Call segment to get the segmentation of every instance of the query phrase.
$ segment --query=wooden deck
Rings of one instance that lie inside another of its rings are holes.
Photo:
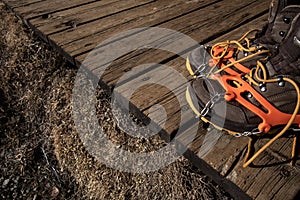
[[[200,43],[212,43],[238,37],[251,28],[260,28],[267,19],[269,0],[175,0],[171,1],[161,0],[61,0],[3,0],[6,4],[32,28],[40,37],[60,52],[73,64],[80,66],[90,51],[103,41],[123,31],[141,27],[157,27],[166,28],[178,31],[189,36]],[[189,147],[188,151],[184,155],[236,199],[295,199],[300,197],[300,179],[299,160],[294,168],[287,163],[290,155],[292,139],[286,138],[281,138],[259,157],[255,162],[256,167],[241,168],[248,138],[236,138],[223,134],[211,152],[203,158],[199,157],[198,153],[207,131],[203,129],[200,122],[196,119],[190,121],[185,133],[177,138],[183,142],[192,128],[200,124],[196,138]],[[168,120],[164,124],[157,120],[157,124],[162,125],[165,138],[172,137],[177,130],[180,119],[180,107],[174,95],[165,88],[154,84],[148,86],[146,94],[142,88],[137,90],[130,99],[134,111],[138,116],[146,119],[149,114],[155,115],[155,110],[148,109],[159,103],[165,107],[168,113]],[[161,63],[171,66],[188,79],[191,79],[185,69],[185,60],[168,52],[150,49],[132,52],[115,61],[104,74],[101,81],[109,92],[124,74],[136,66],[148,63]],[[155,66],[154,69],[145,71],[140,77],[133,77],[124,82],[124,86],[141,82],[141,77],[151,76],[151,73],[155,73]],[[262,146],[266,140],[262,140],[256,143],[257,147]],[[186,88],[178,86],[179,93],[184,93]],[[88,69],[93,73],[98,69]],[[186,51],[192,51],[192,47]]]

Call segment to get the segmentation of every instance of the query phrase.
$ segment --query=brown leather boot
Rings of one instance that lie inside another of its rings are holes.
[[[188,102],[193,110],[203,121],[208,122],[220,129],[225,130],[236,136],[261,136],[267,133],[273,133],[274,137],[261,149],[263,150],[281,136],[289,129],[299,129],[300,123],[300,88],[299,90],[300,77],[300,6],[287,6],[278,13],[273,23],[267,45],[259,51],[255,48],[248,47],[249,54],[239,59],[235,59],[235,49],[224,45],[218,45],[210,57],[206,58],[208,71],[205,76],[200,76],[191,82],[186,93]],[[245,167],[254,160],[259,154],[255,154],[250,160],[245,163]],[[265,38],[261,37],[254,40],[262,42]],[[294,143],[293,152],[295,151],[296,143]],[[225,105],[226,111],[223,110]]]

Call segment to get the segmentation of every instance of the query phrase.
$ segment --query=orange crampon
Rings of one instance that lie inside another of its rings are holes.
[[[226,93],[224,97],[226,101],[236,101],[249,110],[254,113],[262,119],[262,123],[257,126],[262,135],[268,133],[272,127],[279,126],[285,126],[282,130],[256,153],[249,160],[244,162],[244,167],[248,166],[259,155],[276,140],[284,134],[289,129],[291,125],[295,124],[300,127],[300,114],[298,114],[300,103],[300,92],[299,87],[296,82],[289,78],[283,77],[284,78],[267,79],[265,72],[261,78],[259,75],[259,70],[266,71],[263,64],[259,61],[257,61],[257,68],[250,69],[244,66],[239,62],[234,61],[231,50],[227,49],[230,53],[222,53],[225,57],[215,57],[212,59],[213,67],[219,65],[219,70],[212,74],[210,74],[210,78],[216,79],[225,88]],[[297,93],[297,103],[292,114],[288,114],[281,111],[273,105],[251,86],[254,85],[259,86],[268,83],[277,83],[279,79],[290,83],[294,86]],[[255,105],[245,99],[244,94],[250,95],[258,101],[262,108]],[[294,140],[292,152],[292,163],[294,160],[296,148],[296,143],[297,136]],[[220,62],[220,58],[228,59],[231,63],[227,65]],[[233,66],[243,72],[239,73],[229,67]],[[231,75],[220,75],[219,73],[224,70]],[[216,46],[217,51],[213,51],[217,52],[222,48]],[[256,76],[253,79],[253,70]],[[250,148],[248,148],[248,156],[250,152]],[[250,138],[249,143],[252,141]]]
[[[300,91],[299,87],[300,81],[300,44],[297,42],[300,36],[300,5],[292,5],[285,7],[286,5],[280,4],[281,7],[272,12],[272,17],[265,32],[258,38],[252,38],[248,36],[257,30],[251,30],[238,40],[231,40],[224,42],[217,43],[211,47],[203,47],[196,49],[188,55],[187,64],[187,69],[194,78],[187,90],[187,100],[193,110],[203,121],[211,123],[217,128],[224,130],[236,136],[250,136],[254,135],[261,136],[268,134],[273,137],[249,159],[251,149],[252,138],[249,139],[248,151],[245,160],[244,167],[248,166],[256,158],[288,130],[292,130],[299,129],[300,123]],[[221,94],[225,94],[223,96],[226,101],[227,112],[225,116],[213,110],[211,104],[218,108],[218,102],[213,98]],[[295,134],[292,151],[292,164],[295,160],[295,154],[297,146],[297,132]],[[216,120],[211,122],[212,115],[217,115]],[[225,121],[222,125],[222,116]]]

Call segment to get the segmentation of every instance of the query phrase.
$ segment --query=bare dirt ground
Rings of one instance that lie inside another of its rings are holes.
[[[72,89],[77,69],[66,61],[36,37],[31,30],[25,27],[22,22],[6,9],[0,1],[0,138],[0,167],[1,175],[0,179],[1,199],[137,199],[229,199],[231,198],[199,170],[183,157],[172,164],[158,171],[150,173],[136,174],[121,172],[110,168],[96,160],[85,150],[75,129],[71,115],[72,108],[71,103]],[[166,144],[157,136],[145,141],[129,137],[119,129],[112,117],[109,97],[99,88],[97,99],[97,115],[102,128],[111,139],[128,149],[141,152],[149,151]]]

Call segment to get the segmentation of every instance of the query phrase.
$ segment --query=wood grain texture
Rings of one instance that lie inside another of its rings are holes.
[[[17,13],[21,15],[26,19],[28,19],[40,16],[44,16],[44,18],[47,18],[51,16],[50,14],[56,12],[78,6],[84,5],[89,3],[96,2],[96,0],[84,0],[86,1],[78,0],[68,0],[64,1],[60,0],[46,0],[42,1],[39,1],[35,3],[24,6],[17,7],[13,10]],[[9,4],[9,0],[7,0],[8,5]]]
[[[169,2],[160,0],[146,5],[140,8],[135,8],[125,12],[119,13],[108,18],[102,19],[80,26],[75,29],[48,36],[50,40],[62,46],[63,49],[69,54],[75,57],[91,50],[104,41],[109,38],[124,31],[136,28],[154,26],[181,16],[194,10],[202,8],[203,6],[211,4],[213,1],[205,0],[197,3],[193,2],[186,3],[186,0],[177,0]],[[67,34],[68,38],[62,37]]]
[[[207,40],[211,37],[221,35],[233,26],[237,27],[265,11],[268,5],[267,1],[256,1],[237,1],[233,3],[226,2],[218,2],[214,4],[187,14],[183,16],[170,20],[172,12],[173,13],[178,16],[178,9],[185,11],[187,8],[187,12],[196,6],[177,3],[172,7],[167,10],[158,8],[151,16],[151,13],[143,16],[139,16],[138,20],[129,21],[120,25],[115,27],[110,27],[110,30],[96,34],[86,38],[78,39],[83,36],[75,30],[72,31],[72,37],[78,38],[74,42],[67,44],[70,41],[62,40],[62,35],[56,35],[50,36],[51,40],[60,42],[67,53],[74,56],[83,54],[81,52],[92,50],[97,45],[101,43],[106,39],[122,31],[125,31],[131,28],[154,26],[159,23],[159,27],[175,30],[188,35],[197,41],[200,42]],[[77,60],[81,61],[84,56],[80,56]],[[255,6],[257,9],[249,11]],[[167,21],[162,23],[162,20]],[[230,6],[223,6],[225,5],[232,5]],[[87,31],[85,34],[89,34]]]
[[[41,16],[30,20],[30,23],[36,27],[46,35],[48,35],[69,29],[74,28],[83,24],[97,20],[102,18],[111,16],[119,12],[125,11],[134,7],[137,7],[154,1],[152,0],[141,0],[137,2],[136,0],[123,1],[121,0],[107,0],[103,1],[99,1],[88,4],[70,9],[65,10],[51,14],[48,19]]]
[[[9,6],[9,7],[13,9],[17,7],[23,7],[28,6],[32,4],[44,1],[45,0],[4,0],[4,2],[6,2]]]
[[[292,138],[284,137],[277,141],[254,161],[255,167],[242,168],[243,159],[247,144],[247,138],[235,138],[223,132],[214,130],[208,131],[202,127],[202,122],[195,118],[184,98],[187,85],[191,78],[185,68],[185,59],[170,52],[154,49],[140,48],[113,60],[108,60],[111,65],[102,73],[101,82],[110,91],[114,90],[130,101],[132,109],[146,120],[151,119],[164,129],[165,137],[171,139],[175,137],[178,142],[189,145],[189,149],[184,155],[205,172],[236,199],[246,199],[250,197],[257,199],[293,199],[299,193],[300,185],[299,160],[294,168],[288,162],[291,150]],[[70,1],[64,0],[20,0],[5,0],[5,2],[35,30],[37,34],[65,56],[69,60],[79,66],[83,63],[90,52],[99,44],[109,47],[109,43],[102,42],[121,32],[143,27],[159,27],[175,30],[189,36],[200,43],[213,43],[230,39],[237,39],[248,30],[254,28],[261,28],[266,21],[269,0],[258,1],[254,0],[227,0],[217,1],[204,0],[200,1],[178,0],[171,1],[159,0],[130,0],[126,1],[116,0],[89,1],[75,0]],[[162,37],[155,37],[148,40],[149,44],[154,42],[163,46],[172,45],[172,41]],[[154,64],[134,73],[136,67],[148,63],[161,63],[176,71],[171,72]],[[88,68],[96,76],[102,68],[96,63],[89,63]],[[195,47],[187,45],[182,47],[183,57]],[[264,138],[255,144],[256,150],[269,140]],[[136,45],[144,45],[147,38],[141,38],[135,41]],[[184,124],[181,133],[176,135],[182,120]],[[143,33],[146,29],[128,37],[129,39]],[[173,80],[178,75],[182,76],[184,81]],[[191,141],[190,134],[196,132],[195,138]],[[134,92],[130,89],[140,85]],[[176,37],[172,40],[180,40],[181,38]],[[163,118],[166,113],[167,121]]]

